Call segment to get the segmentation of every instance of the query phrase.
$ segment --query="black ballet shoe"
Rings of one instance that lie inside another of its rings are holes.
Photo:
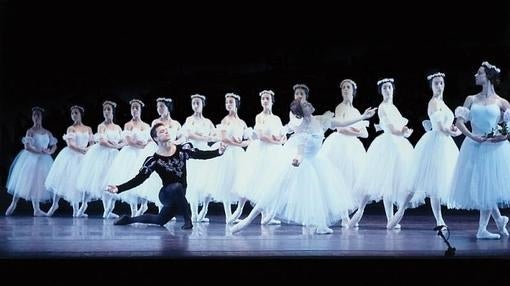
[[[181,227],[182,230],[192,229],[193,227],[192,223],[186,223],[182,226]]]
[[[130,223],[130,217],[126,215],[122,215],[121,217],[114,222],[114,225],[126,225]]]

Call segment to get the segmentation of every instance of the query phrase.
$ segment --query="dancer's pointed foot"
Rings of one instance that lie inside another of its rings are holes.
[[[242,230],[248,226],[248,225],[247,221],[243,220],[242,219],[239,223],[231,227],[231,233],[236,233]]]
[[[35,211],[34,209],[33,216],[37,217],[46,216],[47,216],[47,214],[41,210],[40,209],[36,209]]]
[[[12,215],[12,214],[14,211],[16,207],[16,205],[12,204],[8,207],[8,208],[5,213],[5,216],[9,216]]]
[[[316,232],[318,234],[331,234],[333,233],[333,229],[330,228],[325,226],[320,226],[322,227],[317,227]]]
[[[482,231],[479,230],[476,235],[477,239],[500,239],[500,235],[499,234],[495,234],[490,232],[486,230],[482,230]]]
[[[509,231],[508,233],[507,227],[506,227],[509,221],[509,218],[506,216],[501,216],[501,218],[500,220],[496,222],[498,230],[499,230],[500,234],[505,236],[509,236]]]

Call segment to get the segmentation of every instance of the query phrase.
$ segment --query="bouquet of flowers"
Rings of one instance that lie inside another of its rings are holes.
[[[507,136],[510,132],[510,130],[506,122],[503,121],[503,122],[498,123],[497,127],[496,128],[492,128],[491,132],[488,133],[484,136],[487,138],[492,138],[499,135]]]

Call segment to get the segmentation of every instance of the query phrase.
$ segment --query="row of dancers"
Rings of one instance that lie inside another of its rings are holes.
[[[315,110],[309,99],[309,88],[301,83],[294,86],[294,100],[290,105],[289,123],[285,125],[271,110],[275,95],[270,89],[260,92],[262,112],[257,115],[255,126],[250,129],[237,114],[241,96],[231,93],[225,94],[225,105],[228,115],[216,126],[201,114],[207,99],[202,95],[191,95],[193,113],[182,126],[170,117],[172,99],[158,98],[157,104],[160,117],[152,122],[152,128],[141,120],[142,100],[130,101],[133,119],[124,125],[124,131],[112,121],[116,103],[109,101],[103,103],[104,122],[100,124],[96,135],[81,122],[83,107],[71,106],[72,125],[64,136],[68,146],[61,151],[53,163],[50,155],[55,151],[56,140],[41,124],[43,109],[33,108],[33,125],[22,140],[26,148],[15,159],[8,178],[7,188],[14,198],[5,215],[11,214],[19,197],[33,201],[34,215],[44,215],[38,204],[53,195],[53,204],[47,214],[51,216],[58,207],[59,197],[71,202],[74,216],[83,217],[89,200],[99,199],[103,201],[105,218],[118,217],[112,211],[116,200],[122,200],[131,204],[131,217],[123,216],[115,224],[138,222],[166,222],[178,213],[185,215],[185,228],[190,228],[193,222],[205,222],[210,201],[223,202],[227,224],[238,223],[231,228],[232,232],[240,231],[262,212],[262,224],[285,222],[315,227],[316,233],[333,233],[331,226],[340,221],[343,227],[358,227],[366,204],[383,200],[388,229],[399,228],[406,208],[419,206],[429,196],[437,225],[446,225],[441,213],[441,204],[451,208],[480,210],[479,228],[476,236],[480,239],[497,239],[507,234],[508,217],[501,215],[499,208],[507,205],[510,200],[510,189],[504,179],[510,172],[510,147],[505,122],[510,120],[509,102],[496,94],[494,87],[499,80],[500,69],[484,61],[475,75],[476,84],[482,86],[482,91],[466,98],[464,105],[455,109],[455,113],[442,101],[446,74],[436,73],[427,76],[432,92],[427,111],[429,118],[428,130],[414,147],[407,139],[414,131],[406,126],[408,122],[393,103],[394,79],[386,78],[376,83],[383,100],[377,109],[379,121],[374,127],[381,132],[366,150],[359,139],[368,137],[368,120],[377,110],[369,108],[362,115],[352,104],[358,88],[353,80],[347,79],[340,83],[343,101],[336,107],[335,111],[313,116]],[[160,205],[160,214],[149,219],[144,214],[147,200]],[[249,200],[255,207],[245,219],[240,220],[244,206]],[[492,216],[500,234],[490,233],[486,227]],[[452,138],[461,134],[466,136],[459,152]],[[324,133],[328,128],[336,131],[324,140]],[[179,197],[181,193],[189,203],[189,210]],[[205,161],[199,150],[210,153]],[[164,172],[173,174],[172,179],[164,179]],[[232,214],[231,205],[237,203],[237,208]]]

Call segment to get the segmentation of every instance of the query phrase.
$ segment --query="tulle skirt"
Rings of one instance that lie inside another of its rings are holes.
[[[413,197],[414,206],[423,204],[426,197],[431,197],[439,199],[442,203],[446,204],[449,194],[452,179],[459,152],[458,148],[453,140],[450,136],[444,134],[439,131],[431,131],[424,134],[415,147],[413,161],[410,172],[411,188],[415,193]]]
[[[234,192],[240,197],[247,199],[253,203],[257,203],[261,194],[259,186],[260,183],[267,179],[269,172],[272,172],[272,167],[277,159],[283,148],[281,145],[272,144],[256,140],[249,145],[245,154],[245,159],[239,170],[239,174],[236,178],[234,185]]]
[[[85,192],[88,196],[88,200],[95,200],[103,198],[105,196],[117,196],[106,191],[108,180],[107,176],[115,159],[119,152],[118,150],[102,146],[99,144],[94,144],[85,155],[83,160],[81,169],[78,176],[77,182],[77,187],[80,192]]]
[[[148,156],[146,148],[142,149],[130,146],[124,146],[121,150],[113,162],[107,178],[108,184],[117,185],[124,183],[133,178],[137,175],[145,160]],[[130,204],[139,204],[146,187],[147,188],[151,186],[147,181],[134,188],[121,193],[117,196],[123,201]]]
[[[259,195],[256,199],[256,208],[275,215],[278,218],[285,222],[311,226],[326,226],[335,224],[351,210],[355,208],[355,203],[350,191],[338,170],[330,161],[315,155],[306,156],[298,167],[292,166],[291,162],[296,153],[295,141],[296,135],[293,135],[270,167],[270,172],[265,173],[267,177],[258,181]]]
[[[349,190],[353,191],[352,195],[357,201],[361,198],[360,193],[355,188],[361,177],[366,159],[366,150],[362,143],[357,137],[345,135],[337,132],[334,132],[328,136],[324,142],[318,155],[321,157],[331,161],[339,171],[338,176],[342,176]]]
[[[480,144],[466,137],[462,145],[452,179],[451,190],[448,200],[448,208],[488,210],[498,206],[508,206],[510,199],[510,185],[508,181],[510,170],[510,143],[507,141],[496,143],[485,142]]]
[[[217,202],[221,202],[233,204],[239,200],[239,196],[234,191],[234,185],[236,178],[239,174],[239,171],[244,161],[245,152],[242,147],[232,146],[228,146],[223,155],[209,160],[214,165],[215,169],[210,171],[207,177],[207,181],[205,189],[209,196],[210,196]]]
[[[190,159],[186,161],[187,167],[187,183],[186,198],[189,202],[194,204],[201,205],[210,195],[206,188],[207,188],[208,173],[215,169],[215,161],[210,159],[203,160],[195,159]],[[193,146],[201,150],[211,150],[211,148],[205,144],[199,146],[193,145]]]
[[[35,201],[44,202],[50,200],[50,194],[44,185],[45,180],[50,170],[53,163],[53,160],[51,156],[46,154],[37,154],[24,150],[22,150],[15,158],[11,166],[7,181],[7,191],[14,196],[30,201]]]
[[[362,195],[368,195],[370,200],[376,201],[380,201],[383,197],[389,199],[399,207],[407,194],[411,193],[411,181],[409,178],[409,173],[413,160],[413,147],[409,141],[405,138],[387,133],[383,133],[374,139],[367,151],[366,162],[361,178],[356,187]]]
[[[83,193],[78,190],[76,183],[82,166],[83,160],[85,155],[73,150],[66,146],[57,156],[45,181],[46,188],[51,192],[61,197],[70,203],[78,203],[82,201]]]

